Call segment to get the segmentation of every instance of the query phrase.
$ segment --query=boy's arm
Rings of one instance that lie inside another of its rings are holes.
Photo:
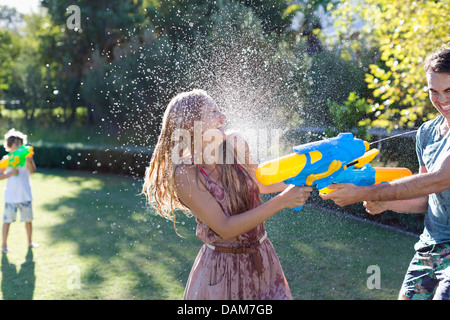
[[[30,173],[34,173],[36,171],[36,167],[33,157],[27,157],[26,160],[26,166]]]
[[[428,196],[423,196],[423,197],[412,199],[403,200],[383,201],[364,201],[363,204],[369,214],[374,215],[379,214],[387,210],[391,210],[400,213],[408,213],[412,214],[417,213],[425,213],[428,208]]]
[[[0,180],[2,179],[6,179],[12,176],[17,174],[18,172],[18,170],[16,169],[14,169],[9,172],[5,174],[3,169],[0,174]]]
[[[437,171],[427,173],[425,167],[421,166],[419,174],[390,182],[373,186],[365,187],[357,187],[352,184],[337,184],[332,187],[339,189],[326,195],[320,195],[324,199],[330,199],[336,202],[340,206],[344,206],[358,202],[372,200],[384,201],[395,200],[403,200],[423,197],[433,193],[441,192],[446,189],[450,188],[450,156],[448,156]]]

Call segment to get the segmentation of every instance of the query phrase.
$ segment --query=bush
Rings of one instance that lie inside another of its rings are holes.
[[[330,136],[334,136],[341,132],[353,132],[353,130],[358,138],[367,140],[369,137],[367,133],[368,125],[366,121],[366,115],[371,108],[364,98],[359,98],[355,91],[350,93],[346,101],[342,104],[331,100],[326,101],[329,108],[329,115],[333,124],[327,128]]]

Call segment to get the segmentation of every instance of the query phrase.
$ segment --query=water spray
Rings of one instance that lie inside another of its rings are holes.
[[[384,138],[378,140],[373,142],[369,143],[369,145],[374,145],[372,144],[378,143],[382,141],[388,140],[393,138],[410,134],[415,133],[419,130],[417,129],[415,130],[414,130],[398,134]]]

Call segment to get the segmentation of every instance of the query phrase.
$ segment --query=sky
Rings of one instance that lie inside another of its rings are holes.
[[[23,13],[37,12],[40,5],[40,0],[0,0],[0,5],[4,5],[15,8],[18,12]]]

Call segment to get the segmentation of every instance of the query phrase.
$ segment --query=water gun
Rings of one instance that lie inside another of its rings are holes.
[[[354,167],[349,168],[346,170],[341,172],[338,176],[332,183],[352,183],[358,186],[367,186],[379,184],[398,179],[412,175],[412,172],[407,168],[373,167],[369,164],[365,164],[360,170]],[[326,187],[320,190],[321,193],[326,194],[336,190],[331,188]]]
[[[338,182],[349,182],[358,185],[370,185],[393,180],[412,174],[410,170],[405,168],[372,168],[368,163],[374,159],[379,152],[379,149],[371,149],[368,142],[353,137],[352,133],[341,133],[336,137],[293,147],[294,153],[260,164],[257,169],[256,174],[258,181],[266,186],[283,181],[287,184],[292,184],[298,186],[315,186],[323,193],[328,193],[334,191],[325,187]],[[294,209],[298,211],[303,207],[298,207]]]
[[[30,157],[34,155],[34,151],[33,147],[29,146],[23,146],[23,145],[14,151],[9,153],[3,157],[0,161],[0,169],[5,169],[8,167],[17,168],[18,166],[23,167],[25,164],[27,156],[28,157]]]

